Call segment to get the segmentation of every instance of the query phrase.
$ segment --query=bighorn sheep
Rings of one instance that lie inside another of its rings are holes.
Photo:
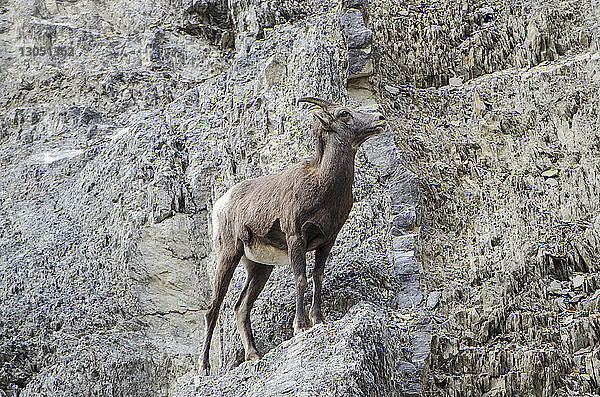
[[[297,101],[317,105],[313,130],[316,136],[316,150],[314,156],[277,173],[243,181],[235,185],[215,202],[212,214],[214,247],[216,252],[216,271],[212,301],[206,314],[206,331],[202,355],[201,370],[210,372],[209,349],[218,314],[234,271],[240,260],[244,262],[247,272],[246,283],[235,306],[236,323],[245,349],[245,360],[259,360],[261,356],[256,348],[250,324],[250,310],[269,277],[275,264],[290,265],[294,275],[296,291],[296,304],[293,325],[295,334],[307,329],[303,301],[307,286],[306,269],[306,252],[316,250],[313,274],[314,289],[310,317],[313,324],[323,323],[324,319],[321,308],[321,290],[326,259],[353,205],[352,191],[355,155],[359,146],[369,137],[382,132],[385,126],[385,117],[379,113],[369,113],[351,109],[321,99],[306,97]]]

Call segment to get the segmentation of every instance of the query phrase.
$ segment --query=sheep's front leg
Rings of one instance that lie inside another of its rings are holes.
[[[324,317],[322,313],[321,302],[321,294],[325,263],[333,244],[328,244],[328,245],[318,248],[315,254],[315,264],[312,275],[313,283],[313,298],[311,308],[309,314],[313,325],[319,324],[324,322]]]
[[[307,287],[306,268],[306,248],[302,239],[296,236],[291,236],[287,238],[288,250],[291,265],[295,280],[296,292],[296,310],[293,325],[295,335],[304,331],[307,329],[306,320],[304,310],[304,295]]]

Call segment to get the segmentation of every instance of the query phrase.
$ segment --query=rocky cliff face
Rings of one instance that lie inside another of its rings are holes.
[[[138,2],[0,0],[0,56],[2,84],[0,107],[0,396],[71,395],[430,395],[543,396],[600,393],[599,268],[600,124],[600,7],[593,1],[451,2],[415,3],[380,0],[292,1],[219,0]],[[213,376],[199,376],[197,364],[214,269],[210,240],[210,209],[218,196],[239,180],[274,172],[312,153],[311,116],[293,100],[307,95],[384,110],[391,128],[364,144],[358,153],[354,208],[325,269],[324,306],[327,323],[293,338],[291,325],[295,298],[290,270],[276,267],[252,314],[258,348],[267,353],[262,362],[242,364],[243,352],[233,321],[232,307],[245,279],[243,266],[237,270],[221,315],[212,348]]]

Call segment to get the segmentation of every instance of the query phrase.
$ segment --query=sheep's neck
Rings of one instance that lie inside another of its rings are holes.
[[[319,177],[321,184],[327,188],[327,195],[337,197],[346,197],[351,196],[354,177],[354,165],[356,150],[349,146],[338,142],[328,142],[324,146],[320,160],[318,164],[319,170]]]

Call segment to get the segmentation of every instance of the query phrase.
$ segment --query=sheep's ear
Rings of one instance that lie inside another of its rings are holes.
[[[325,130],[330,130],[333,122],[334,118],[328,109],[337,105],[331,102],[317,98],[311,97],[298,98],[297,103],[305,102],[313,105],[312,111],[315,116],[320,122]]]
[[[323,109],[319,109],[312,112],[315,116],[320,122],[321,123],[323,128],[327,130],[331,130],[331,125],[334,121],[333,117],[330,113]]]

